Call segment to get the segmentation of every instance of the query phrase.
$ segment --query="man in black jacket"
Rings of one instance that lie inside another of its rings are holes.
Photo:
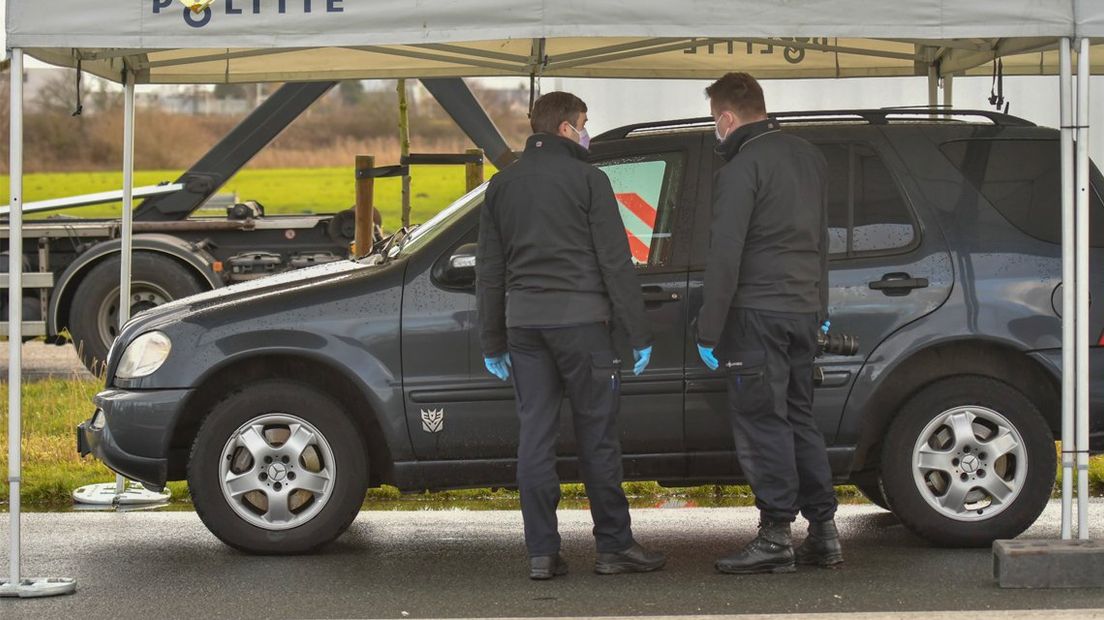
[[[586,104],[570,93],[554,92],[540,97],[531,111],[532,134],[519,161],[491,178],[481,215],[477,261],[477,303],[486,368],[504,381],[513,370],[520,429],[517,469],[531,579],[548,579],[568,571],[562,556],[555,512],[560,498],[555,449],[560,403],[565,390],[571,402],[580,469],[590,503],[598,554],[594,570],[602,574],[651,571],[663,567],[665,556],[646,550],[633,540],[627,501],[621,487],[622,468],[616,421],[620,395],[620,369],[611,338],[609,322],[615,318],[627,329],[634,352],[636,375],[644,371],[651,355],[651,337],[619,210],[608,177],[587,162]]]
[[[799,510],[810,522],[809,535],[795,555],[798,563],[834,566],[843,561],[833,517],[837,506],[825,444],[812,413],[814,364],[817,331],[827,318],[827,259],[826,162],[819,149],[801,138],[781,132],[778,122],[767,117],[761,86],[747,73],[729,73],[707,88],[719,142],[718,153],[727,161],[714,178],[713,218],[702,305],[697,321],[698,350],[704,363],[713,371],[724,361],[738,462],[754,492],[760,513],[759,535],[740,552],[717,562],[717,570],[728,573],[792,572],[796,566],[789,529]]]

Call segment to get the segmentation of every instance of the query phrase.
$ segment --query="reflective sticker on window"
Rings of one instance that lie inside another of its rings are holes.
[[[609,178],[619,205],[634,264],[648,264],[656,227],[657,213],[667,165],[666,161],[659,160],[607,165],[601,168]]]

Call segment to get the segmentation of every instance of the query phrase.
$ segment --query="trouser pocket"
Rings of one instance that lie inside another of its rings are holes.
[[[610,390],[615,391],[619,390],[620,384],[620,360],[616,358],[611,351],[597,351],[590,354],[591,362],[591,376],[594,381],[606,384]]]
[[[731,353],[725,364],[730,398],[733,407],[737,413],[746,413],[755,412],[768,408],[771,404],[771,393],[766,377],[766,354],[762,351],[737,351]]]

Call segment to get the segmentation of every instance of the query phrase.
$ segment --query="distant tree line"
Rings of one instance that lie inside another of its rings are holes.
[[[382,165],[398,159],[398,99],[394,80],[382,84],[380,89],[365,89],[362,82],[350,81],[341,83],[291,125],[249,165],[256,167],[351,166],[355,154],[373,154]],[[122,94],[86,77],[82,94],[83,112],[74,117],[77,101],[75,73],[66,70],[38,89],[34,101],[28,101],[24,122],[26,172],[115,170],[121,166],[122,132]],[[240,121],[243,115],[194,115],[167,111],[147,105],[136,112],[136,166],[140,169],[182,169],[188,167]],[[409,111],[412,147],[415,152],[451,151],[472,146],[431,96],[410,97]],[[511,144],[520,149],[529,130],[522,101],[528,94],[476,90],[476,95]],[[252,107],[260,96],[266,96],[279,86],[272,84],[262,85],[218,85],[210,95],[218,99],[244,99]],[[9,125],[9,73],[0,73],[0,129],[6,137]],[[7,172],[7,138],[0,143],[0,171]],[[421,87],[416,80],[409,80],[410,92]]]

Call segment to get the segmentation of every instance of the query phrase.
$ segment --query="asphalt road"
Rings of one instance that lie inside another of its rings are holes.
[[[633,522],[638,539],[664,550],[671,556],[667,568],[659,573],[603,577],[592,574],[593,551],[587,511],[561,510],[561,530],[571,574],[548,583],[527,580],[520,513],[456,511],[362,512],[348,533],[319,555],[299,557],[253,557],[231,550],[212,537],[194,514],[157,512],[24,514],[24,576],[77,578],[79,590],[74,596],[34,600],[0,599],[0,616],[6,619],[158,617],[187,618],[570,616],[956,610],[968,611],[967,617],[986,617],[991,609],[1104,608],[1104,589],[1060,591],[1000,590],[992,577],[992,555],[988,549],[952,550],[932,548],[906,531],[890,514],[871,506],[845,506],[839,516],[847,563],[843,570],[804,569],[795,574],[732,577],[714,573],[712,561],[753,533],[757,513],[751,508],[636,509]],[[1058,537],[1058,505],[1053,503],[1025,537]],[[1104,520],[1104,502],[1096,501],[1091,516],[1098,536]],[[7,543],[7,514],[0,516],[2,540]],[[6,543],[1,564],[8,567]]]
[[[22,376],[25,382],[47,378],[68,379],[94,379],[93,375],[82,365],[72,345],[57,346],[38,341],[24,343],[21,351],[23,368]],[[8,381],[9,342],[5,340],[0,343],[0,381]]]

